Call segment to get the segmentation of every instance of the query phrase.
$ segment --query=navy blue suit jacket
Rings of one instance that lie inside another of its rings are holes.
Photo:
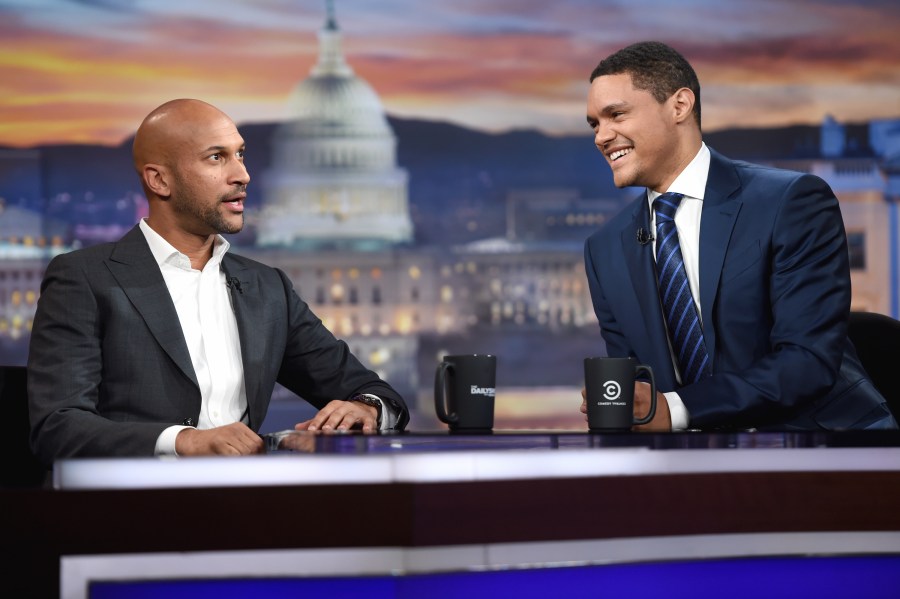
[[[690,413],[690,427],[828,430],[867,427],[891,417],[887,406],[865,373],[846,334],[851,295],[848,252],[838,201],[829,186],[819,177],[729,160],[713,150],[701,217],[699,265],[700,306],[713,375],[695,384],[679,387],[670,356],[665,325],[658,297],[652,245],[637,243],[637,229],[649,230],[649,208],[644,194],[587,240],[585,248],[586,271],[595,310],[610,356],[630,356],[652,367],[660,391],[677,391]]]

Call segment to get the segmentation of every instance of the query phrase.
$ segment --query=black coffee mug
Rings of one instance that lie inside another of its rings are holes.
[[[629,431],[632,426],[646,424],[652,420],[656,411],[656,387],[652,369],[646,365],[637,364],[633,358],[591,357],[584,360],[587,411],[589,430],[594,431]],[[651,385],[651,407],[649,412],[644,418],[634,419],[634,388],[635,380],[641,373],[645,373]]]
[[[438,418],[449,426],[450,430],[472,432],[489,431],[493,428],[496,372],[496,357],[492,355],[445,355],[435,374],[435,408]]]

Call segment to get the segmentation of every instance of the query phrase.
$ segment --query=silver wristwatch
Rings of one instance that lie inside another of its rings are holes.
[[[382,400],[377,396],[370,394],[355,394],[350,397],[349,401],[359,402],[376,408],[377,412],[377,418],[376,425],[379,430],[381,429],[382,421],[382,415],[383,407]]]

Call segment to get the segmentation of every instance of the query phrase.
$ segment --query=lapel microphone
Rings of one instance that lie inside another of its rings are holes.
[[[637,230],[636,239],[639,245],[643,246],[655,240],[654,239],[653,235],[642,227]]]
[[[241,284],[240,280],[236,277],[226,276],[226,286],[230,289],[235,289],[241,294],[243,293]]]
[[[224,264],[225,263],[220,263],[220,270],[225,276],[226,287],[227,286],[229,290],[237,290],[239,294],[243,294],[240,278],[233,276],[231,276]]]

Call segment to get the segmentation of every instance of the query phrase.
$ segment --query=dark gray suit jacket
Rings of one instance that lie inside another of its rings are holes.
[[[152,455],[158,435],[169,426],[200,418],[201,395],[177,313],[159,268],[139,227],[135,227],[119,241],[59,255],[48,264],[34,321],[28,363],[28,382],[32,448],[44,463],[69,456],[125,456]],[[401,396],[354,357],[344,342],[335,338],[294,291],[290,282],[281,271],[227,252],[221,265],[227,276],[241,281],[230,289],[241,345],[250,428],[257,431],[264,419],[276,380],[320,409],[332,399],[346,399],[358,392],[378,395],[400,414],[398,428],[404,428],[409,415]]]

